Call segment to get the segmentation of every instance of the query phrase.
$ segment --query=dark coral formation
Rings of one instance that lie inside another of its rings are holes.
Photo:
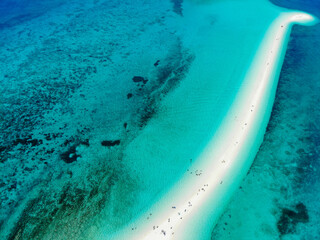
[[[146,79],[140,76],[135,76],[132,78],[133,82],[137,83],[140,82],[145,82],[146,80]]]
[[[129,99],[134,95],[132,93],[128,93],[127,95],[127,99]]]
[[[66,163],[71,163],[78,160],[76,159],[81,156],[76,153],[76,149],[77,145],[72,145],[67,151],[62,153],[61,156],[62,160]]]
[[[108,140],[105,140],[101,142],[102,147],[103,146],[110,147],[115,146],[120,144],[120,140],[116,140],[112,141]]]
[[[77,14],[63,15],[67,20],[67,24],[50,22],[51,29],[45,29],[45,34],[32,30],[33,25],[23,27],[16,38],[20,43],[9,44],[0,57],[1,62],[12,62],[11,68],[6,68],[4,74],[0,76],[2,87],[0,91],[2,108],[0,108],[0,157],[2,166],[6,169],[0,181],[1,198],[0,205],[0,238],[4,228],[6,233],[12,230],[9,239],[90,239],[81,236],[86,232],[92,221],[96,221],[101,209],[110,207],[110,219],[119,217],[117,227],[122,224],[120,215],[125,211],[118,206],[109,206],[110,194],[119,195],[125,205],[130,206],[136,190],[135,181],[121,164],[122,156],[121,150],[125,145],[128,132],[135,132],[155,114],[160,97],[178,85],[188,70],[193,58],[189,52],[179,43],[166,53],[160,56],[155,68],[151,61],[149,70],[143,72],[136,68],[136,72],[144,77],[136,76],[132,79],[138,87],[127,95],[134,103],[134,119],[127,118],[119,119],[118,123],[125,134],[124,138],[101,141],[96,144],[91,139],[96,118],[96,107],[88,103],[88,108],[83,108],[83,112],[92,112],[87,119],[76,119],[71,117],[78,113],[74,103],[90,101],[90,91],[83,91],[84,86],[97,77],[98,70],[108,72],[110,66],[117,71],[127,71],[113,61],[112,56],[131,49],[130,42],[139,41],[139,37],[147,23],[143,21],[134,25],[132,33],[127,32],[129,41],[121,42],[123,36],[110,29],[113,25],[119,28],[118,24],[105,24],[110,19],[116,17],[108,11],[121,15],[121,4],[126,5],[131,1],[105,1],[91,10],[86,8],[82,10],[80,5]],[[96,157],[84,158],[83,150],[89,152],[96,147],[103,148],[108,154],[100,158]],[[0,38],[0,44],[10,43],[8,35],[2,34]],[[55,232],[60,232],[59,236],[46,236],[54,228]],[[16,224],[7,225],[7,219],[13,220]],[[15,22],[19,25],[28,20],[21,18],[22,22]],[[132,71],[126,79],[131,82]],[[129,91],[121,92],[124,97]],[[83,40],[93,36],[88,42]],[[102,86],[106,85],[100,80],[101,74],[99,80]],[[20,55],[26,55],[25,61]],[[156,73],[148,75],[150,70]],[[133,67],[128,62],[128,69]],[[104,81],[109,82],[108,75]],[[93,19],[88,22],[83,19]],[[128,24],[124,24],[126,31]],[[109,107],[103,104],[102,108]]]
[[[159,65],[160,61],[161,60],[157,60],[154,64],[155,68],[156,67]]]
[[[167,57],[163,60],[163,64],[156,69],[155,76],[153,80],[154,84],[151,88],[145,91],[148,97],[146,98],[147,103],[140,115],[141,115],[140,126],[142,127],[146,125],[148,121],[156,112],[158,105],[158,101],[162,99],[162,97],[169,93],[170,91],[178,86],[182,79],[184,79],[191,65],[194,60],[195,56],[183,48],[181,41],[178,39],[176,43],[169,53]]]
[[[171,1],[173,4],[173,11],[177,14],[181,16],[183,16],[183,11],[182,6],[183,0],[171,0]]]
[[[308,212],[306,207],[303,203],[299,203],[295,206],[295,210],[292,210],[287,208],[283,208],[282,211],[280,218],[278,221],[277,226],[279,232],[282,236],[283,235],[296,232],[296,225],[299,223],[307,223],[309,220]]]
[[[89,185],[83,180],[76,184],[70,179],[61,190],[49,192],[45,191],[41,191],[38,196],[31,200],[24,209],[11,233],[7,238],[8,240],[23,239],[71,239],[70,236],[74,239],[89,239],[82,235],[82,231],[85,234],[88,228],[95,218],[107,204],[111,194],[116,191],[115,182],[119,181],[127,184],[127,188],[126,192],[135,190],[131,187],[130,177],[121,177],[121,170],[115,165],[108,165],[104,162],[92,172],[94,175],[86,177]],[[61,231],[57,233],[51,233],[48,238],[48,228],[55,220],[55,230]],[[70,227],[65,228],[66,224]],[[117,165],[121,165],[118,161]]]

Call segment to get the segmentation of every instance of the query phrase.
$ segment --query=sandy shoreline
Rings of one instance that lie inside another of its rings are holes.
[[[306,24],[314,22],[313,17],[307,14],[296,12],[281,14],[270,26],[249,70],[236,99],[223,123],[200,157],[188,170],[184,176],[168,194],[151,208],[138,222],[133,223],[124,231],[117,235],[117,239],[136,239],[209,239],[211,228],[222,212],[233,192],[237,187],[249,168],[261,143],[271,113],[278,77],[281,67],[291,27],[294,23]]]

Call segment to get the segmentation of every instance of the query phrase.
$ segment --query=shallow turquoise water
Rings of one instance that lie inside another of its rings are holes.
[[[18,1],[7,0],[0,3],[0,32],[1,64],[0,117],[0,165],[1,206],[0,211],[0,238],[8,239],[91,239],[100,231],[111,235],[140,214],[165,193],[196,159],[216,130],[232,102],[250,63],[268,25],[280,12],[265,1],[160,1],[71,1],[67,3],[59,1]]]
[[[318,222],[319,216],[319,161],[319,135],[320,109],[318,104],[320,95],[319,83],[320,77],[318,69],[320,62],[320,24],[310,27],[294,26],[292,32],[280,78],[271,118],[263,143],[249,172],[212,233],[212,239],[262,239],[319,239],[320,229]],[[274,0],[273,2],[285,7],[307,11],[319,17],[319,1],[280,1]]]

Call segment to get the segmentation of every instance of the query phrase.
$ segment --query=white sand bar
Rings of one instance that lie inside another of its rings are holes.
[[[172,190],[150,209],[142,219],[134,223],[124,233],[124,239],[180,239],[184,240],[205,239],[210,239],[211,230],[230,198],[235,189],[239,187],[240,182],[247,172],[252,163],[262,141],[269,119],[275,95],[279,74],[285,53],[289,35],[292,25],[296,23],[309,25],[317,21],[310,15],[299,12],[282,13],[271,25],[266,34],[263,41],[245,78],[238,94],[224,121],[202,154],[178,183],[174,186]]]

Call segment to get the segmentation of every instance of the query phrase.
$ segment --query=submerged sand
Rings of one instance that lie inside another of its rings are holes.
[[[248,170],[262,141],[272,108],[278,79],[291,27],[294,23],[307,24],[312,23],[315,19],[310,15],[298,12],[282,13],[272,24],[268,30],[230,110],[218,130],[201,155],[190,167],[178,183],[158,202],[145,214],[141,220],[132,223],[128,229],[126,238],[133,239],[209,239],[211,232],[211,227],[217,220],[231,196]]]
[[[220,160],[219,146],[225,152],[223,139],[231,139],[230,151],[224,156],[232,159],[245,145],[241,141],[252,141],[247,136],[254,127],[241,112],[241,106],[234,106],[235,111],[229,110],[240,88],[251,96],[251,82],[243,82],[254,57],[256,50],[271,22],[280,12],[264,0],[189,2],[173,7],[172,1],[155,2],[150,0],[141,2],[107,0],[82,3],[72,1],[41,16],[21,22],[13,21],[10,27],[1,29],[2,33],[0,40],[3,45],[2,61],[8,63],[0,66],[2,87],[1,129],[4,133],[0,138],[1,181],[0,234],[1,238],[48,239],[109,239],[114,232],[128,225],[126,239],[134,233],[140,233],[145,237],[155,229],[159,236],[169,236],[172,226],[167,230],[167,221],[175,225],[174,232],[180,235],[189,230],[196,233],[197,229],[202,232],[195,239],[206,237],[210,223],[221,212],[231,190],[226,194],[228,182],[225,174],[237,166]],[[189,222],[205,212],[207,218],[195,225]],[[233,128],[243,127],[234,140],[229,133]],[[257,100],[252,100],[236,102],[245,105]],[[235,122],[232,114],[241,114]],[[211,200],[215,205],[205,207]],[[223,119],[228,122],[221,126]]]

